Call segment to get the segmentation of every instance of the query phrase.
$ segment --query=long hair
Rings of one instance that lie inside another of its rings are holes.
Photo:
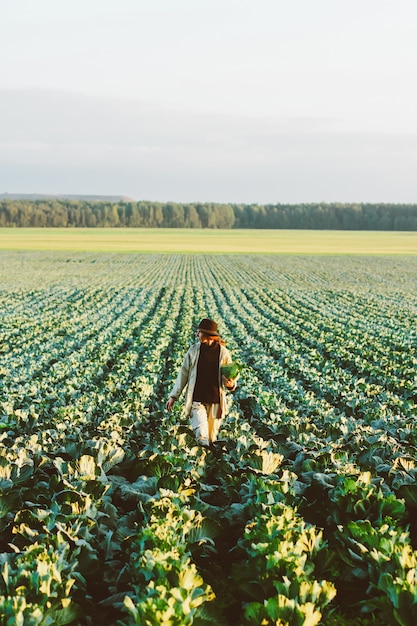
[[[200,331],[204,339],[209,339],[219,344],[224,346],[225,344],[224,340],[219,336],[221,335],[214,335],[207,333],[206,333],[200,329]]]

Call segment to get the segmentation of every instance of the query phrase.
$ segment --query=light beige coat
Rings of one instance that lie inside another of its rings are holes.
[[[195,386],[197,374],[197,365],[200,352],[201,343],[196,343],[190,347],[186,354],[174,385],[169,396],[177,400],[186,386],[185,406],[184,408],[186,416],[190,416],[193,399],[193,394]],[[225,416],[227,412],[227,408],[225,388],[222,383],[221,366],[231,363],[232,359],[229,350],[220,344],[219,373],[220,407],[219,418]]]

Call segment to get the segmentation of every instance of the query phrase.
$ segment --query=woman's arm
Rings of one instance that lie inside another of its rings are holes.
[[[180,396],[184,388],[188,382],[190,366],[190,351],[188,351],[185,357],[182,365],[178,373],[177,378],[172,389],[168,400],[166,404],[166,410],[170,411],[172,408],[175,402]]]

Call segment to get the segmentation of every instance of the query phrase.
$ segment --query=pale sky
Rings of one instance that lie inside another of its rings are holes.
[[[0,193],[119,194],[139,200],[245,202],[417,202],[417,1],[409,0],[0,0]]]

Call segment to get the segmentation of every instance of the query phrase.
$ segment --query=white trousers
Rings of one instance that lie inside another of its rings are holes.
[[[220,428],[221,420],[216,417],[219,414],[220,404],[204,404],[200,402],[192,402],[191,421],[191,425],[198,443],[202,445],[208,446],[211,442],[216,441],[218,433]]]

